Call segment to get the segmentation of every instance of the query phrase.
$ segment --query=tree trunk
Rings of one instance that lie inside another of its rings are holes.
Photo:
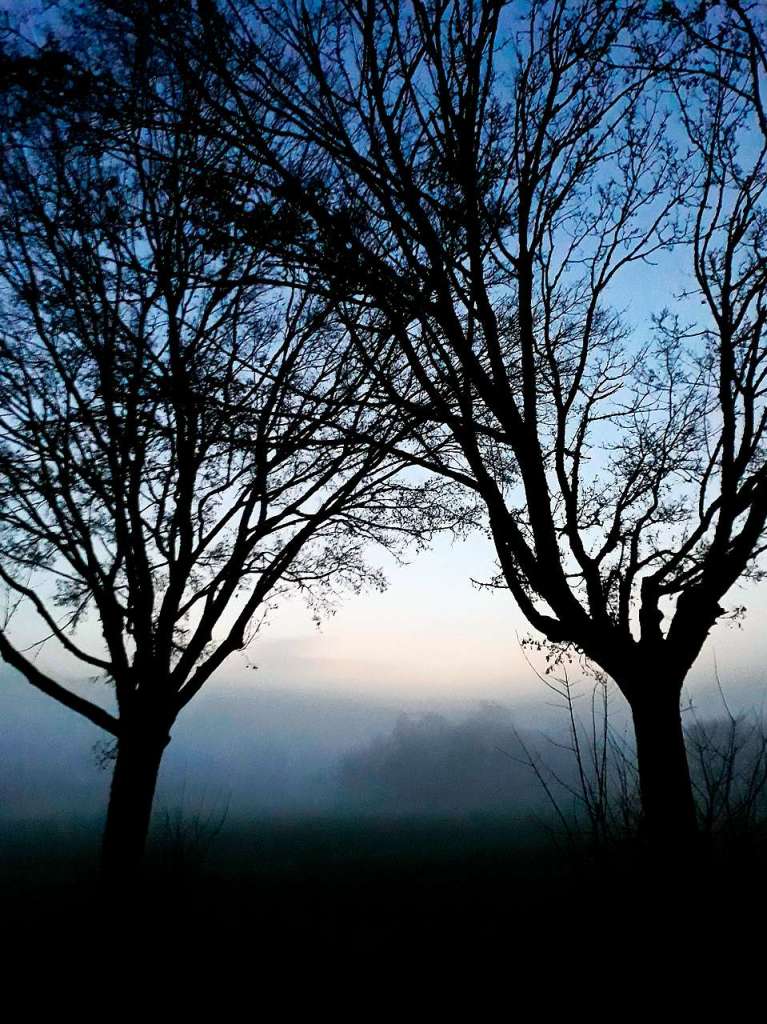
[[[150,729],[129,729],[118,741],[117,756],[111,786],[102,849],[102,873],[107,882],[126,883],[137,876],[145,849],[158,773],[164,750],[169,740],[167,729],[158,728]]]
[[[696,813],[679,706],[679,689],[671,687],[644,693],[632,703],[644,828],[647,839],[657,851],[687,850],[693,846],[697,835]]]

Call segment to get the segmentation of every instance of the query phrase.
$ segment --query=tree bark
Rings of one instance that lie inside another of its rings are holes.
[[[698,832],[694,799],[681,719],[678,687],[671,686],[644,693],[631,703],[637,748],[637,757],[645,837],[658,852],[689,849],[694,845]]]
[[[110,883],[128,882],[137,876],[144,854],[160,763],[170,737],[167,728],[129,729],[118,740],[117,756],[112,779],[102,849],[102,876]]]

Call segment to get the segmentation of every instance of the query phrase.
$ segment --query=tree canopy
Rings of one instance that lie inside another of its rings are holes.
[[[737,580],[758,576],[767,514],[765,324],[767,137],[764,133],[764,27],[756,4],[647,4],[613,0],[536,0],[521,7],[493,0],[350,0],[313,4],[287,0],[268,4],[200,3],[188,36],[197,43],[177,55],[191,80],[207,69],[223,91],[216,101],[203,89],[222,135],[268,168],[271,187],[308,220],[285,254],[299,274],[312,273],[334,297],[361,364],[385,400],[420,423],[424,434],[411,459],[480,496],[499,560],[498,584],[509,590],[535,630],[558,654],[576,651],[616,680],[635,712],[646,806],[656,805],[667,824],[694,820],[677,705],[683,681]],[[640,295],[649,285],[659,296],[651,305]],[[652,769],[661,749],[666,768]]]
[[[142,846],[157,768],[174,719],[227,657],[246,646],[271,605],[289,589],[303,593],[319,612],[340,590],[382,584],[382,576],[368,558],[371,541],[401,552],[405,542],[422,541],[460,511],[443,488],[404,468],[394,451],[407,436],[410,424],[365,398],[367,387],[325,298],[276,277],[274,256],[292,230],[277,202],[254,196],[244,203],[253,230],[233,229],[219,200],[244,165],[227,140],[195,131],[197,96],[154,47],[149,28],[121,36],[108,21],[96,24],[72,21],[85,35],[66,49],[55,41],[5,54],[0,147],[0,428],[0,576],[6,592],[0,654],[35,686],[117,737],[111,816],[118,820],[120,779],[135,805],[137,784],[130,763],[141,761],[145,787],[131,848]],[[36,651],[51,642],[114,688],[114,710],[81,695],[39,666]],[[358,441],[361,427],[387,442],[379,449]]]

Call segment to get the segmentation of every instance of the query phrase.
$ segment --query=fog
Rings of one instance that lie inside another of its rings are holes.
[[[354,696],[214,684],[188,707],[177,722],[163,762],[155,806],[155,818],[225,818],[230,824],[254,818],[350,814],[358,816],[378,815],[455,816],[486,812],[523,818],[546,812],[546,797],[527,761],[532,754],[565,781],[574,778],[575,764],[567,748],[567,724],[561,703],[541,685],[537,698],[512,701],[445,700],[411,701]],[[0,690],[0,824],[6,832],[27,822],[67,823],[102,818],[108,794],[110,769],[107,744],[100,730],[36,691],[6,669]],[[712,680],[690,694],[698,713],[711,719],[723,709]],[[741,683],[728,692],[733,709],[757,706],[763,699],[763,685]],[[609,704],[613,729],[627,731],[625,706],[616,693]],[[577,714],[588,720],[590,685],[587,681],[575,688]]]
[[[163,763],[156,802],[159,813],[183,805],[188,814],[225,805],[231,815],[312,812],[334,800],[336,765],[345,751],[393,725],[399,709],[328,697],[270,692],[247,693],[237,689],[218,688],[200,695],[177,721]],[[103,814],[110,784],[109,742],[100,730],[14,678],[0,689],[0,820],[24,820],[85,817]]]
[[[538,798],[532,773],[515,759],[514,722],[535,716],[536,708],[523,704],[519,717],[497,703],[470,701],[390,702],[338,695],[214,686],[186,709],[177,722],[163,762],[156,800],[156,816],[182,813],[185,817],[225,815],[234,821],[252,817],[350,813],[459,814],[474,811],[500,811]],[[98,729],[5,672],[0,694],[0,823],[90,819],[103,815],[109,789],[109,744]],[[549,727],[556,728],[557,715],[549,708]],[[528,742],[542,738],[527,726]]]

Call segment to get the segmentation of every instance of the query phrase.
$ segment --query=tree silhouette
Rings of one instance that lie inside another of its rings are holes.
[[[121,34],[107,18],[68,21],[69,45],[18,45],[3,52],[0,130],[0,425],[0,577],[7,591],[0,654],[34,686],[96,724],[117,740],[103,851],[106,874],[119,879],[135,872],[144,848],[159,765],[176,717],[230,654],[243,648],[273,602],[291,588],[322,605],[339,588],[379,584],[381,576],[364,560],[367,543],[427,538],[439,515],[433,486],[397,476],[402,460],[353,439],[358,429],[373,430],[395,447],[407,434],[407,422],[366,404],[359,372],[345,356],[346,344],[328,317],[329,305],[309,292],[274,287],[274,251],[301,229],[275,199],[249,194],[246,228],[234,224],[219,200],[244,169],[228,141],[191,131],[198,97],[157,53],[149,26]],[[114,711],[65,685],[39,666],[36,652],[48,641],[114,687]]]
[[[633,710],[644,817],[649,834],[685,848],[697,825],[678,703],[683,682],[714,624],[727,614],[722,602],[738,580],[757,577],[767,515],[765,325],[767,138],[763,133],[764,31],[756,4],[648,4],[621,0],[533,0],[523,8],[496,0],[347,0],[310,4],[295,0],[261,4],[205,0],[191,9],[182,47],[167,44],[190,82],[210,73],[221,93],[200,89],[221,138],[269,168],[275,189],[308,223],[285,257],[332,293],[360,364],[384,401],[421,425],[421,441],[406,448],[412,462],[463,485],[483,501],[500,566],[496,584],[509,590],[554,660],[575,652],[615,680]],[[640,299],[648,285],[665,294],[654,309]]]

